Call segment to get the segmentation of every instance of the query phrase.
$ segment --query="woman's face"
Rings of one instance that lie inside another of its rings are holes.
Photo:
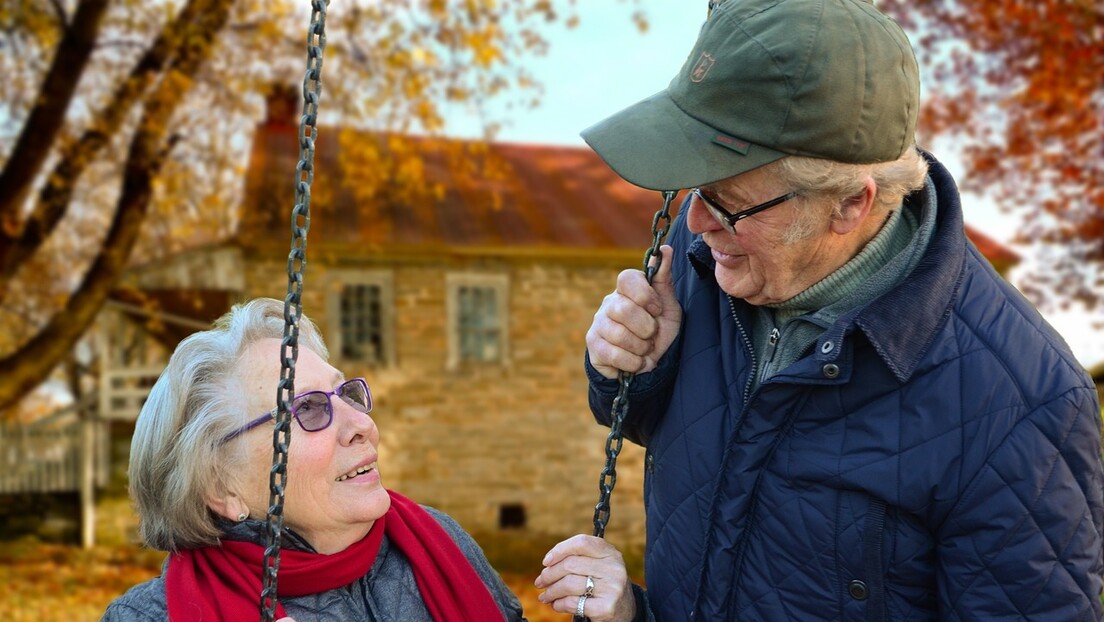
[[[361,539],[390,506],[390,497],[381,482],[378,465],[379,430],[370,415],[357,410],[337,396],[331,396],[333,419],[329,427],[313,432],[304,431],[297,422],[292,421],[284,504],[284,524],[304,536],[320,553],[334,553]],[[250,346],[241,362],[243,391],[250,409],[249,420],[273,408],[280,376],[280,339],[267,339]],[[269,473],[272,461],[272,426],[263,425],[242,435],[250,453],[251,474],[244,494],[251,516],[259,517],[267,514],[269,495]],[[295,395],[315,390],[333,391],[346,380],[344,376],[309,349],[300,347],[295,369]]]

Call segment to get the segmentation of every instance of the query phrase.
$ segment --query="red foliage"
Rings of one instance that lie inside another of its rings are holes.
[[[1046,273],[1030,275],[1038,293],[1100,302],[1104,297],[1104,191],[1100,190],[1104,172],[1104,7],[1097,0],[881,0],[877,5],[906,28],[921,60],[925,93],[919,133],[925,142],[938,135],[954,135],[969,145],[965,153],[966,176],[959,181],[965,190],[983,191],[1025,219],[1020,241],[1059,244],[1069,260],[1045,266]]]

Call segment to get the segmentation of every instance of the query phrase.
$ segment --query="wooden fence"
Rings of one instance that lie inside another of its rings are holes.
[[[80,486],[82,428],[80,420],[73,416],[69,421],[49,425],[0,422],[0,493],[4,494],[29,492],[38,493],[69,492],[78,491]]]
[[[0,494],[78,492],[80,496],[81,514],[81,541],[86,548],[94,545],[94,487],[105,485],[108,477],[107,444],[109,440],[103,430],[103,423],[90,416],[81,417],[78,413],[86,412],[90,402],[95,403],[94,395],[91,400],[69,406],[43,419],[30,423],[0,422]]]

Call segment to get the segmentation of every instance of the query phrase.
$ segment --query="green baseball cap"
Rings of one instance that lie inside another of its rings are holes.
[[[581,136],[617,174],[635,185],[654,190],[675,190],[703,185],[743,173],[791,154],[851,163],[870,163],[896,160],[913,144],[919,101],[918,67],[910,43],[899,26],[864,0],[727,0],[718,6],[704,24],[691,54],[668,88],[621,111],[583,131]]]

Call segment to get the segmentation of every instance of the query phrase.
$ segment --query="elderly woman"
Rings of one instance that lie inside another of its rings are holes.
[[[149,546],[170,552],[162,576],[133,587],[108,607],[103,620],[241,620],[258,618],[268,501],[274,399],[280,374],[283,303],[270,299],[258,299],[236,307],[217,322],[214,329],[192,335],[180,344],[140,413],[133,439],[129,473],[131,492],[139,515],[141,536]],[[417,504],[383,486],[378,458],[379,430],[371,417],[372,399],[365,379],[346,377],[327,362],[328,352],[313,322],[302,317],[292,413],[296,423],[289,449],[277,616],[301,619],[434,621],[523,619],[521,607],[470,537],[449,516]]]

